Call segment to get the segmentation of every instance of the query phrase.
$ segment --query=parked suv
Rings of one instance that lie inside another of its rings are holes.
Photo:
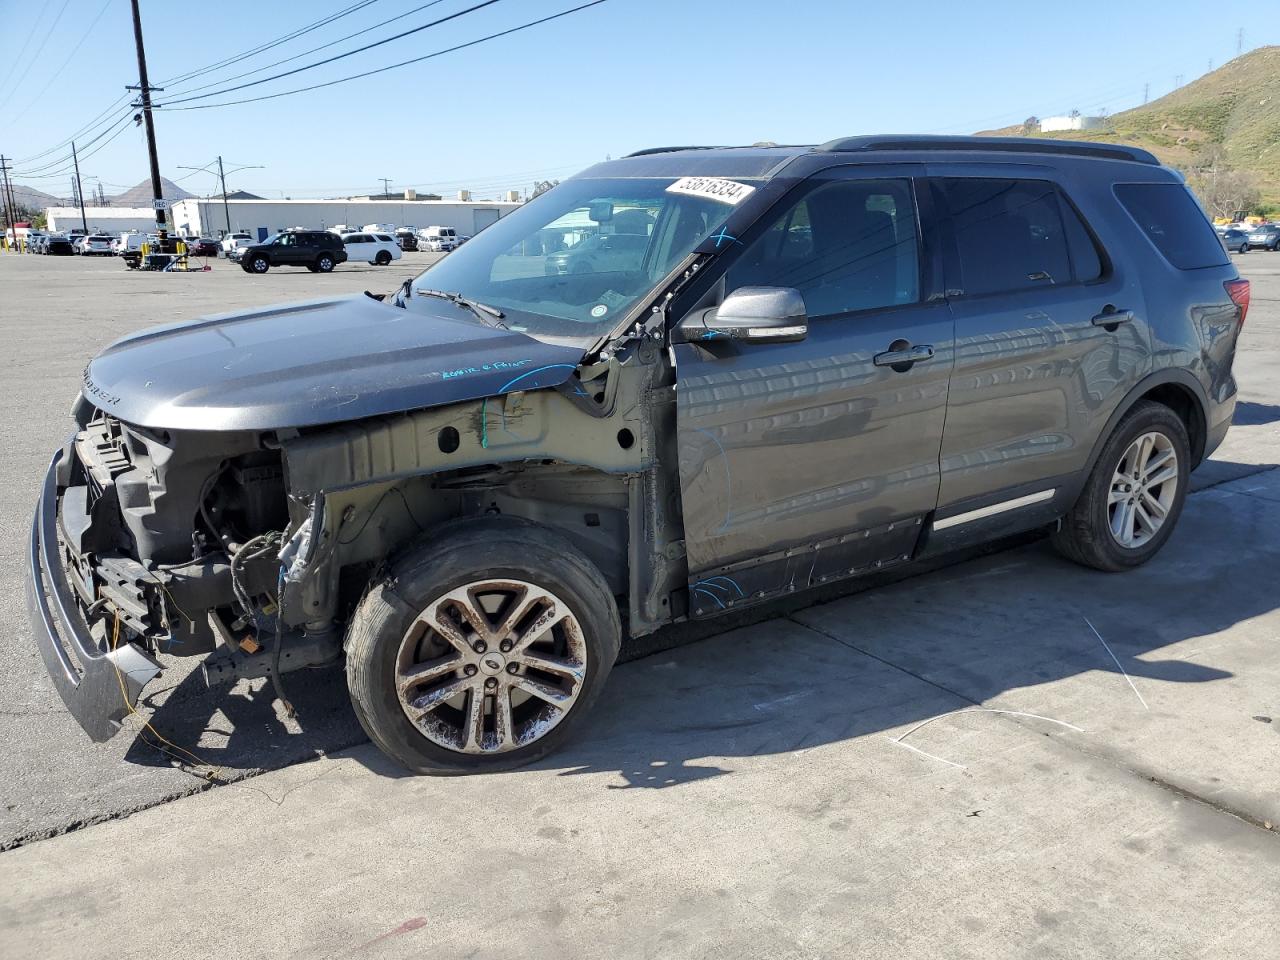
[[[396,239],[391,234],[371,232],[342,234],[341,239],[349,259],[363,260],[375,265],[384,266],[402,258],[402,250]]]
[[[261,243],[233,248],[229,254],[231,261],[239,263],[247,273],[264,274],[273,266],[303,266],[314,272],[330,272],[338,264],[346,261],[348,256],[344,248],[342,238],[328,231],[288,231],[274,236]]]
[[[1262,248],[1274,252],[1280,249],[1280,224],[1268,223],[1252,227],[1247,232],[1247,240],[1250,247]]]
[[[93,739],[106,740],[161,668],[158,653],[203,656],[212,681],[271,675],[281,691],[314,675],[294,670],[342,658],[358,719],[381,749],[415,772],[507,769],[548,753],[585,725],[626,634],[635,636],[1039,527],[1068,558],[1103,571],[1125,571],[1153,557],[1177,525],[1192,471],[1225,437],[1237,396],[1231,367],[1250,294],[1182,180],[1142,149],[1093,143],[991,138],[855,137],[818,146],[656,150],[597,165],[503,218],[386,299],[363,295],[233,314],[136,334],[112,344],[87,365],[74,412],[78,433],[54,454],[37,508],[29,556],[29,604],[36,641],[66,705]],[[577,273],[545,272],[549,252],[630,221],[638,210],[653,224],[646,241]]]

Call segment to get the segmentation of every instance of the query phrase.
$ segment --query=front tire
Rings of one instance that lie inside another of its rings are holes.
[[[1191,454],[1187,428],[1179,416],[1163,404],[1144,400],[1137,403],[1122,420],[1104,446],[1080,496],[1051,539],[1054,546],[1065,557],[1083,565],[1114,573],[1139,566],[1157,553],[1173,532],[1185,501],[1189,478]]]
[[[250,271],[255,274],[264,274],[269,271],[270,264],[266,257],[261,255],[257,255],[252,258],[249,265]]]
[[[609,587],[597,568],[559,533],[518,519],[488,518],[447,523],[428,544],[400,560],[365,596],[352,619],[346,641],[348,686],[357,717],[372,740],[387,754],[415,773],[454,774],[512,769],[550,754],[571,736],[598,697],[618,653],[621,633],[618,611]]]

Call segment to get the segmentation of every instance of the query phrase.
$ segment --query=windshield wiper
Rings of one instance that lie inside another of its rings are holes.
[[[426,296],[447,300],[470,311],[483,323],[499,327],[503,329],[510,329],[502,321],[505,315],[502,311],[492,306],[464,297],[460,293],[418,288],[415,292],[420,296]]]

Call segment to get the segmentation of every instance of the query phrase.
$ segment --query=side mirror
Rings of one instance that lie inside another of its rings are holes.
[[[797,289],[778,287],[741,287],[732,292],[718,307],[695,311],[680,321],[675,330],[677,342],[704,343],[727,339],[761,343],[799,341],[807,337],[807,315],[802,296]]]

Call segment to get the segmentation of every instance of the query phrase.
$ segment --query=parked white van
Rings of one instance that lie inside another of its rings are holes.
[[[457,232],[452,227],[434,226],[429,226],[418,231],[418,236],[426,242],[427,250],[445,252],[455,249],[459,244]]]

